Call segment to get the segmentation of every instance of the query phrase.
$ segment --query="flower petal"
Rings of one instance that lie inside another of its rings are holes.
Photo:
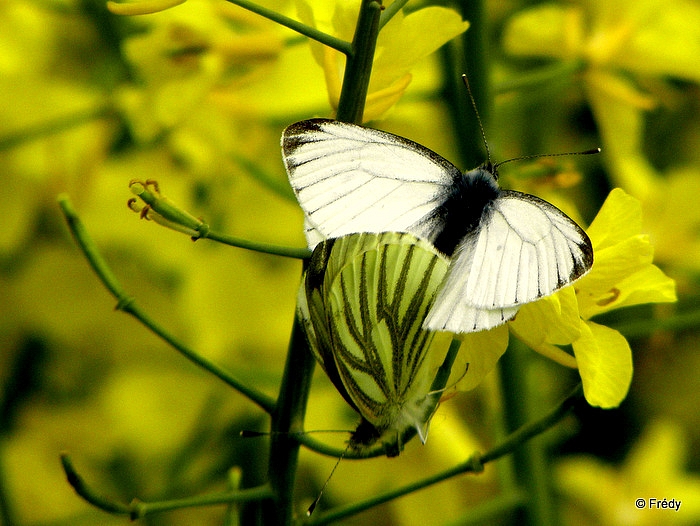
[[[508,343],[508,330],[506,324],[491,330],[472,333],[459,334],[459,338],[462,342],[459,353],[452,368],[452,374],[448,383],[448,387],[456,380],[458,390],[468,391],[479,385],[486,375],[494,369],[498,360],[506,350]]]
[[[630,81],[605,71],[596,69],[587,71],[584,77],[587,96],[603,141],[606,163],[615,184],[623,187],[641,199],[645,199],[657,185],[658,175],[646,158],[643,152],[644,111],[653,106],[653,101],[638,92]]]
[[[408,73],[418,61],[431,54],[449,41],[467,30],[469,22],[463,21],[460,15],[455,10],[442,7],[433,6],[421,9],[405,16],[398,14],[382,29],[377,42],[377,54],[373,67],[370,92],[386,88]]]
[[[583,40],[582,33],[583,28],[582,13],[580,9],[566,7],[550,3],[539,5],[521,12],[510,19],[505,28],[503,38],[504,48],[510,53],[517,55],[541,56],[565,59],[574,57],[580,53]]]
[[[583,318],[588,319],[595,314],[620,306],[617,302],[623,294],[621,283],[631,276],[651,266],[652,256],[652,248],[647,236],[637,235],[612,247],[595,252],[595,259],[593,267],[589,273],[578,281],[575,286],[578,291],[579,310]],[[635,285],[634,280],[627,285]],[[624,294],[628,294],[630,290],[625,290]]]
[[[580,339],[573,343],[573,347],[583,384],[585,397],[590,405],[603,408],[613,408],[618,406],[626,396],[631,382],[633,370],[631,350],[627,341],[618,331],[592,322],[587,322],[581,326],[582,333]]]
[[[675,281],[666,275],[657,267],[653,265],[646,265],[645,267],[621,280],[607,291],[596,296],[592,294],[588,295],[584,293],[580,294],[579,305],[581,316],[585,319],[622,307],[648,303],[667,303],[677,301],[675,286]]]
[[[697,66],[697,57],[700,53],[700,7],[696,2],[680,0],[669,2],[662,0],[646,0],[629,3],[625,13],[621,15],[618,2],[598,2],[599,5],[607,5],[607,9],[610,13],[609,20],[611,30],[620,25],[620,19],[624,18],[631,31],[624,45],[618,46],[616,54],[610,58],[615,66],[648,76],[673,76],[696,82],[700,79],[700,72]]]
[[[630,237],[640,234],[642,230],[642,210],[640,201],[628,194],[620,188],[615,188],[609,194],[595,218],[587,230],[595,251],[612,246]]]
[[[568,345],[580,337],[580,320],[576,295],[574,287],[566,287],[553,295],[523,306],[518,312],[514,320],[509,323],[509,327],[516,333],[519,338],[532,347],[545,342],[557,345]]]

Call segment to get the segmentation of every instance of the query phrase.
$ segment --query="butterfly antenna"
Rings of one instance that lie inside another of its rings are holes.
[[[472,93],[468,79],[466,74],[462,74],[462,79],[468,92],[469,98],[475,114],[477,120],[484,144],[487,156],[488,165],[491,165],[491,160],[490,149],[487,141],[485,132],[480,116],[474,97]]]
[[[492,165],[491,162],[491,158],[490,149],[487,141],[485,132],[475,100],[472,93],[468,79],[466,74],[462,74],[462,79],[468,92],[469,98],[475,114],[483,140],[487,156],[487,162],[489,166],[492,166],[494,171],[500,166],[510,162],[545,157],[551,157],[575,155],[586,155],[597,154],[601,152],[600,147],[592,149],[578,152],[570,152],[551,154],[537,154],[514,158],[499,162]]]
[[[442,393],[455,387],[466,375],[468,371],[469,367],[469,363],[467,363],[464,371],[458,379],[450,385],[440,389],[429,391],[428,396]]]
[[[601,152],[601,148],[597,147],[592,149],[583,151],[575,152],[569,152],[550,154],[537,154],[524,156],[506,160],[495,164],[493,169],[497,169],[501,165],[515,161],[518,161],[532,159],[546,157],[573,156],[576,155],[588,155],[597,154]]]
[[[341,455],[337,460],[335,464],[328,477],[324,483],[317,497],[309,507],[306,513],[307,517],[311,516],[311,515],[317,506],[330,480],[337,468],[342,459],[345,457],[351,445],[349,442]]]

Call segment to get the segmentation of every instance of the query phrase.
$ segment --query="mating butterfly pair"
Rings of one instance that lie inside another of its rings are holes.
[[[489,163],[464,173],[436,153],[410,140],[381,131],[332,120],[314,119],[291,124],[282,134],[282,152],[290,183],[306,216],[306,236],[310,248],[316,248],[299,297],[300,311],[311,345],[324,368],[349,403],[381,434],[389,430],[400,435],[410,427],[424,439],[430,417],[437,403],[422,376],[434,330],[461,333],[491,329],[513,318],[520,306],[549,295],[579,278],[591,268],[593,260],[592,244],[583,230],[559,209],[535,196],[498,188],[496,166]],[[406,323],[407,309],[386,310],[387,305],[413,305],[414,322]],[[437,285],[421,289],[426,274],[431,284],[441,275]],[[407,331],[394,334],[387,327],[401,327],[411,325]],[[399,286],[389,288],[389,279],[398,280]],[[359,235],[360,233],[405,233],[401,234]],[[427,275],[426,260],[433,266]],[[415,254],[425,251],[418,262]]]

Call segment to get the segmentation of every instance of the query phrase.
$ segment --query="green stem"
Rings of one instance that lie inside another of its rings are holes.
[[[511,434],[500,444],[491,450],[483,454],[476,454],[466,461],[444,471],[416,482],[376,496],[368,500],[345,506],[336,508],[330,511],[315,515],[303,524],[316,525],[329,524],[333,522],[359,513],[375,506],[406,495],[456,476],[466,473],[478,473],[482,471],[485,464],[496,460],[516,451],[526,445],[534,437],[549,429],[569,413],[576,403],[583,399],[583,390],[580,383],[557,407],[542,417],[521,427]],[[522,492],[515,490],[508,494],[519,495],[516,502],[521,503],[530,499],[530,495],[525,499]]]
[[[77,494],[89,503],[102,510],[112,514],[128,515],[132,521],[152,514],[179,509],[255,501],[270,499],[272,495],[270,487],[266,485],[247,489],[213,493],[188,498],[149,502],[135,500],[128,504],[120,503],[102,495],[91,488],[76,471],[70,458],[67,454],[63,453],[61,457],[61,462],[69,484],[73,487]]]
[[[408,2],[408,0],[394,0],[390,5],[383,10],[380,17],[379,28],[380,31]]]
[[[501,380],[499,374],[491,375],[489,388],[486,391],[487,400],[485,400],[485,405],[488,409],[488,414],[485,424],[491,431],[493,441],[497,444],[503,444],[511,433],[507,421],[504,408],[504,400],[502,394]],[[512,457],[508,457],[499,462],[495,466],[498,485],[503,493],[515,492],[520,490]]]
[[[231,246],[268,254],[298,259],[308,259],[311,255],[311,251],[306,248],[291,247],[253,241],[212,231],[209,231],[201,237],[216,241]]]
[[[351,54],[351,44],[345,41],[332,36],[325,33],[291,18],[285,16],[275,11],[246,0],[226,0],[232,3],[261,16],[299,33],[336,50],[346,55]]]
[[[129,185],[131,190],[138,198],[133,198],[128,202],[131,209],[140,213],[144,217],[166,227],[191,236],[193,240],[207,238],[231,246],[268,254],[299,259],[306,259],[310,257],[311,251],[305,248],[290,247],[248,240],[210,230],[209,225],[191,214],[160,194],[157,181],[144,181],[132,180]],[[134,203],[138,203],[138,199],[142,200],[148,207],[135,206]]]
[[[442,48],[441,53],[444,83],[443,92],[450,109],[449,113],[461,156],[460,162],[464,167],[469,169],[482,164],[486,159],[485,145],[481,130],[481,122],[486,129],[491,113],[491,100],[487,54],[487,31],[485,9],[483,0],[477,1],[460,0],[454,4],[463,19],[470,21],[470,27],[465,33]],[[467,74],[471,93],[475,104],[479,109],[479,115],[476,114],[467,91],[461,78],[461,74]]]
[[[288,353],[277,405],[272,415],[268,478],[275,497],[275,505],[264,510],[265,524],[280,526],[291,524],[294,511],[293,502],[293,494],[300,444],[293,434],[302,431],[313,372],[315,365],[315,359],[308,348],[304,334],[297,317],[295,317]]]
[[[64,452],[60,458],[64,472],[70,485],[73,487],[77,494],[89,503],[102,510],[112,514],[128,515],[131,513],[131,509],[128,505],[114,501],[113,500],[98,493],[90,488],[76,471],[69,456]]]
[[[527,496],[524,492],[517,491],[513,491],[492,498],[465,511],[463,515],[452,522],[446,524],[443,526],[482,526],[486,524],[502,524],[503,518],[509,515],[514,510],[523,505],[526,500]]]
[[[583,70],[586,66],[585,62],[578,60],[558,62],[551,65],[539,68],[533,71],[517,75],[512,75],[507,79],[502,80],[494,86],[494,94],[506,94],[514,91],[521,92],[531,90],[537,90],[556,82],[561,81],[568,81],[578,72]]]
[[[520,446],[526,443],[531,439],[549,429],[557,423],[573,409],[575,405],[584,400],[583,385],[579,383],[558,406],[545,415],[538,419],[523,425],[515,431],[510,434],[503,442],[488,452],[481,456],[482,463],[485,463],[496,460],[512,452]]]
[[[297,203],[297,200],[286,178],[282,179],[278,177],[275,177],[262,168],[258,162],[239,154],[234,153],[232,156],[235,162],[244,168],[252,178],[272,192],[286,200],[293,203]]]
[[[543,442],[539,440],[533,440],[525,443],[513,452],[514,470],[518,484],[528,495],[526,506],[521,511],[516,521],[524,526],[553,526],[557,524],[550,474]],[[536,393],[529,382],[531,365],[534,355],[527,349],[516,344],[511,345],[500,361],[502,389],[507,423],[510,429],[517,429],[530,419],[535,410]]]
[[[334,523],[335,521],[349,517],[371,508],[417,491],[458,475],[469,472],[476,473],[480,472],[484,469],[479,460],[477,455],[474,458],[451,469],[387,492],[379,494],[367,500],[343,506],[339,506],[327,512],[314,515],[312,518],[304,523],[305,524],[317,526]]]
[[[258,487],[214,493],[179,499],[149,502],[134,501],[129,505],[132,509],[130,516],[131,520],[135,520],[152,514],[179,509],[198,507],[203,507],[217,505],[226,505],[235,503],[270,500],[274,494],[268,484]]]
[[[230,503],[226,512],[223,526],[240,526],[240,519],[241,521],[240,512],[241,512],[239,503]],[[229,490],[234,491],[238,490],[241,486],[243,475],[242,468],[235,466],[228,471],[227,477]]]
[[[347,57],[342,89],[338,105],[336,118],[341,121],[362,124],[365,102],[367,96],[379,27],[381,11],[381,4],[376,0],[362,0],[360,11],[352,44],[352,52]]]
[[[459,0],[458,9],[463,18],[470,22],[470,27],[457,42],[461,44],[461,52],[464,58],[465,73],[468,75],[471,92],[479,109],[479,115],[483,123],[489,123],[491,116],[492,99],[490,74],[489,39],[489,28],[487,18],[487,9],[485,0]],[[478,130],[478,123],[475,115],[472,111],[472,118],[464,122],[464,126],[472,133],[472,142],[469,146],[474,147],[484,139],[479,134],[478,138],[473,130]]]
[[[313,438],[307,434],[301,434],[296,437],[297,441],[307,449],[319,454],[331,457],[347,459],[352,460],[372,458],[386,455],[383,445],[378,445],[370,450],[354,451],[343,448],[329,446],[322,442]],[[351,431],[346,432],[351,434]]]
[[[254,388],[240,381],[223,368],[210,361],[189,348],[169,333],[159,325],[137,306],[134,299],[128,295],[98,250],[96,245],[82,223],[67,195],[61,195],[58,199],[61,209],[73,236],[96,274],[117,301],[117,309],[131,315],[192,362],[225,382],[269,413],[274,410],[275,402],[270,397]]]

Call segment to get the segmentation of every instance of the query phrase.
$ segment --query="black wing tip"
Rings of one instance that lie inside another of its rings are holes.
[[[287,135],[296,134],[300,132],[306,132],[310,130],[318,131],[321,125],[330,123],[339,122],[332,119],[324,118],[313,118],[309,119],[298,121],[287,126],[282,134]]]
[[[339,122],[332,119],[320,118],[314,118],[300,121],[291,124],[284,129],[281,139],[281,144],[284,156],[290,156],[300,145],[311,142],[307,136],[307,134],[315,132],[324,132],[321,126]]]
[[[287,165],[286,158],[292,155],[300,146],[310,141],[306,135],[310,132],[316,132],[321,131],[321,125],[332,121],[325,119],[311,119],[296,122],[286,127],[282,133],[281,144],[285,165]],[[289,173],[289,165],[287,169]]]
[[[574,257],[574,265],[567,280],[563,281],[563,286],[570,284],[582,277],[591,270],[594,262],[594,253],[590,239],[582,229],[581,232],[584,242],[576,246],[578,246],[583,257],[579,260]]]
[[[582,262],[586,272],[591,269],[594,262],[594,253],[592,243],[589,237],[585,231],[580,227],[579,227],[583,240],[583,242],[579,245],[583,255]]]

